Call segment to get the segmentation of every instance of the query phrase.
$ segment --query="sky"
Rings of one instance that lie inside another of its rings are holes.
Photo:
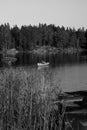
[[[23,25],[38,25],[40,23],[44,24],[45,22],[48,26],[48,24],[53,24],[57,26],[71,27],[71,28],[75,27],[76,29],[82,27],[86,28],[87,30],[87,0],[0,0],[0,24],[9,23],[11,27],[12,26],[17,25],[20,27]]]

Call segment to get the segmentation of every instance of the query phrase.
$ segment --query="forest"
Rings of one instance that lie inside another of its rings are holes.
[[[76,30],[75,28],[70,28],[68,27],[66,28],[62,26],[63,27],[56,26],[52,24],[49,25],[45,24],[40,24],[37,26],[31,26],[33,25],[26,26],[24,25],[20,27],[20,28],[16,25],[12,27],[10,27],[9,23],[5,23],[5,24],[0,25],[0,49],[1,51],[7,48],[8,49],[15,48],[20,51],[20,50],[24,51],[29,50],[31,50],[38,46],[49,46],[59,48],[63,48],[61,49],[68,48],[83,48],[87,48],[87,30],[83,29],[85,28],[80,28]]]

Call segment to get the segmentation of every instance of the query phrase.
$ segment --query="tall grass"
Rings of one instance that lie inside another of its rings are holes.
[[[52,81],[51,72],[49,74],[48,71],[35,70],[37,71],[27,73],[25,70],[18,68],[19,69],[15,69],[9,68],[11,69],[5,69],[0,72],[0,129],[5,130],[61,130],[63,129],[64,119],[65,108],[63,105],[60,109],[61,104],[54,104],[54,100],[58,100],[58,96],[61,92],[61,90],[57,83],[54,88],[53,82],[50,82],[51,79]]]

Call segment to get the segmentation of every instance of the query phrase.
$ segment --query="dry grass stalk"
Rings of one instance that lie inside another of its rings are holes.
[[[59,110],[58,105],[51,104],[55,101],[53,100],[58,100],[58,95],[61,92],[58,86],[53,87],[53,84],[50,84],[50,74],[46,71],[45,73],[40,71],[38,71],[31,73],[32,72],[28,73],[25,70],[21,69],[6,69],[2,71],[0,75],[0,94],[1,92],[0,101],[0,106],[1,116],[0,121],[2,121],[2,126],[0,127],[4,130],[28,130],[56,130],[60,129],[62,130],[62,123],[59,122],[60,118],[62,119],[63,121],[65,109],[62,114],[62,115],[58,112]],[[44,80],[45,84],[43,87],[43,74],[45,78]]]

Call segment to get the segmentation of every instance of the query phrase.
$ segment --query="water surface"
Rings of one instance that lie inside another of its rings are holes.
[[[58,86],[64,91],[74,91],[83,90],[87,90],[87,52],[82,52],[84,53],[74,54],[66,54],[46,55],[40,56],[42,55],[34,55],[30,53],[28,54],[24,53],[20,53],[16,55],[17,61],[14,63],[12,63],[13,68],[14,67],[20,67],[24,68],[25,71],[29,73],[31,70],[33,74],[34,70],[37,74],[37,71],[40,71],[45,79],[45,80],[49,80],[46,77],[47,74],[50,80],[49,82],[52,83],[52,81],[54,86]],[[37,64],[37,63],[42,61],[42,60],[46,61],[50,63],[49,67],[38,69]],[[0,55],[0,66],[2,67],[6,67],[9,65],[7,65],[1,61],[2,57],[2,55]],[[45,72],[45,77],[44,75]],[[43,72],[44,70],[44,74]]]

